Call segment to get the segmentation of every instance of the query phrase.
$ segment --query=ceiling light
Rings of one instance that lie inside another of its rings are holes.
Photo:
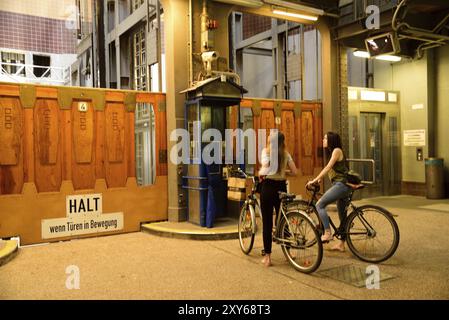
[[[275,14],[287,16],[296,18],[308,20],[313,21],[317,21],[318,19],[318,17],[317,16],[313,16],[296,13],[284,11],[285,10],[274,9],[273,12]]]
[[[379,55],[381,56],[377,56],[376,59],[381,60],[394,62],[398,62],[402,60],[402,58],[398,56],[390,55]]]
[[[258,0],[215,0],[213,1],[220,2],[235,5],[243,6],[246,7],[257,8],[261,7],[264,3],[262,1]]]
[[[324,10],[311,7],[295,3],[289,2],[291,1],[273,0],[264,0],[265,3],[273,5],[284,8],[286,8],[306,13],[307,14],[319,15],[318,16],[324,15]]]
[[[368,52],[364,51],[356,50],[358,51],[354,51],[353,54],[354,56],[362,58],[370,58],[370,54]]]

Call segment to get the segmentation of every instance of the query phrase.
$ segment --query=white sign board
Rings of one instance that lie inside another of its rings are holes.
[[[67,196],[66,201],[66,217],[53,219],[43,219],[41,225],[42,239],[58,238],[70,236],[122,230],[124,225],[122,212],[102,214],[102,194],[85,194],[83,195],[77,195]]]
[[[404,130],[404,146],[424,146],[426,145],[425,140],[425,132],[424,128],[419,130]]]

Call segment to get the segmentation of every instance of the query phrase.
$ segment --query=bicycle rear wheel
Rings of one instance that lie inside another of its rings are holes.
[[[400,235],[398,225],[390,212],[383,208],[371,205],[365,205],[352,212],[347,218],[346,229],[346,238],[348,246],[352,253],[361,260],[367,262],[378,263],[386,260],[394,254],[399,244]]]
[[[310,219],[302,212],[296,210],[292,210],[286,213],[287,220],[283,218],[280,224],[281,247],[285,256],[291,265],[297,270],[304,273],[310,273],[315,271],[320,266],[322,258],[323,252],[322,242],[320,241],[318,232]]]
[[[249,254],[252,249],[254,242],[256,227],[256,222],[254,209],[252,205],[245,203],[242,207],[240,214],[238,226],[239,242],[241,249],[245,254]]]
[[[314,223],[314,225],[317,229],[320,234],[322,234],[323,227],[322,224],[321,220],[317,211],[315,207],[309,205],[308,201],[302,200],[295,200],[295,201],[288,205],[288,210],[298,210],[305,213],[306,214],[311,218]]]

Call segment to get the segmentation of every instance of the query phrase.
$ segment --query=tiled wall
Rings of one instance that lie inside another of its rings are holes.
[[[0,0],[0,11],[6,11],[15,13],[22,14],[59,19],[63,20],[74,14],[77,2],[76,0],[46,0],[42,1],[38,0]]]
[[[76,53],[76,29],[70,29],[74,26],[64,20],[53,19],[9,12],[4,11],[0,11],[0,48],[10,48],[18,50],[53,53]]]

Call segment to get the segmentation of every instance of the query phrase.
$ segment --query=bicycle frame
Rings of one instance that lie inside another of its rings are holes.
[[[367,232],[354,232],[348,233],[345,231],[346,227],[346,221],[340,221],[340,228],[337,228],[330,216],[329,217],[330,226],[333,230],[333,235],[339,239],[343,236],[349,235],[359,235],[368,233],[368,236],[372,236],[376,232],[372,227],[366,220],[363,216],[363,214],[360,214],[358,209],[352,202],[352,197],[355,190],[351,190],[351,191],[348,197],[348,202],[345,208],[345,217],[348,218],[348,209],[351,208],[353,212],[358,212],[357,216],[360,220],[364,227],[366,228]],[[313,189],[311,198],[308,202],[308,206],[312,207],[317,214],[316,203],[318,201],[317,196],[319,193],[317,189]],[[318,213],[318,217],[321,222],[321,218]]]
[[[277,217],[276,222],[275,236],[273,236],[273,239],[279,244],[287,244],[293,247],[295,247],[296,243],[292,243],[292,242],[293,241],[282,238],[280,234],[280,227],[282,219],[286,219],[285,220],[288,226],[290,232],[293,233],[293,229],[291,223],[287,218],[287,214],[288,212],[287,208],[288,204],[294,203],[294,201],[286,201],[282,200],[281,203],[279,213]],[[305,215],[302,215],[310,222],[312,226],[313,225],[313,221],[309,216]]]

